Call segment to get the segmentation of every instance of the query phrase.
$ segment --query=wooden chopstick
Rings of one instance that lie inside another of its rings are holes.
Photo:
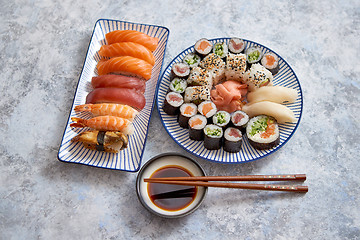
[[[287,174],[285,175],[255,175],[233,176],[205,176],[183,177],[176,177],[154,178],[147,178],[143,180],[146,182],[151,182],[156,180],[167,181],[296,181],[302,181],[306,180],[306,174]]]

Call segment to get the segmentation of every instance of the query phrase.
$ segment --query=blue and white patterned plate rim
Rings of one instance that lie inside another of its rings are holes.
[[[156,94],[159,80],[161,71],[163,67],[165,53],[166,51],[169,34],[170,30],[166,27],[157,25],[141,23],[137,23],[126,21],[111,19],[106,19],[102,18],[97,20],[94,26],[89,42],[87,50],[82,68],[77,84],[71,108],[70,108],[68,116],[69,116],[65,126],[63,134],[57,156],[58,160],[63,162],[70,163],[80,164],[99,168],[103,168],[111,170],[119,170],[127,172],[136,172],[140,169],[142,157],[143,155],[148,133],[148,128],[152,114],[152,110],[151,111],[148,120],[146,124],[146,130],[144,142],[144,146],[142,148],[140,158],[136,167],[131,169],[132,168],[115,168],[107,167],[79,162],[69,161],[65,160],[60,156],[61,152],[62,145],[64,142],[64,137],[65,139],[67,129],[69,125],[70,119],[71,114],[74,108],[76,97],[79,91],[80,80],[82,79],[84,72],[85,65],[88,59],[92,57],[89,53],[92,41],[94,37],[95,31],[99,24],[107,22],[108,26],[110,22],[113,24],[122,24],[139,26],[144,27],[151,27],[161,29],[166,32],[163,35],[165,36],[163,52],[161,54],[162,58],[158,77],[156,82],[154,94]],[[151,102],[151,110],[155,102],[156,95]]]
[[[182,54],[190,50],[194,51],[194,45],[187,48],[181,52],[167,65],[162,74],[160,80],[158,84],[156,95],[157,108],[160,119],[165,129],[172,139],[180,146],[185,150],[190,153],[202,159],[217,163],[232,164],[236,164],[249,162],[261,159],[275,152],[288,142],[298,128],[302,116],[303,106],[303,98],[301,86],[297,76],[291,66],[287,62],[284,58],[271,49],[263,45],[253,41],[242,38],[247,45],[251,44],[259,46],[267,50],[267,51],[275,53],[279,57],[279,61],[283,61],[285,66],[287,66],[294,76],[298,89],[300,101],[299,103],[300,109],[299,116],[297,117],[297,121],[291,132],[284,141],[277,146],[272,149],[268,150],[261,150],[267,152],[262,155],[249,160],[241,161],[223,161],[210,159],[202,156],[192,151],[185,146],[182,145],[177,138],[172,135],[166,125],[162,115],[160,107],[162,106],[159,100],[160,86],[163,81],[164,77],[168,75],[172,70],[168,71],[172,64],[176,62]],[[228,37],[224,37],[220,38],[207,39],[213,43],[221,41],[228,41],[232,38]],[[259,152],[259,149],[254,151]]]

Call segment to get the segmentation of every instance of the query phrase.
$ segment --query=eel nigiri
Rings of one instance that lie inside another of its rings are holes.
[[[106,34],[105,36],[107,43],[107,44],[111,44],[119,42],[133,42],[138,43],[146,47],[151,51],[155,51],[156,48],[158,44],[159,39],[155,37],[152,37],[144,33],[138,31],[132,30],[116,30]]]
[[[70,140],[73,142],[82,142],[84,146],[89,149],[94,150],[103,151],[113,153],[117,153],[121,150],[125,149],[128,145],[128,139],[126,135],[119,131],[106,131],[90,130],[81,133]]]
[[[120,43],[115,43],[108,45],[102,45],[98,53],[102,56],[105,57],[109,57],[130,56],[138,58],[144,60],[150,64],[153,65],[155,64],[155,58],[153,54],[149,49],[142,45],[134,42],[118,42]]]
[[[146,103],[146,100],[143,94],[133,89],[121,88],[96,88],[87,95],[86,100],[86,104],[90,103],[94,104],[95,103],[116,103],[128,105],[139,110],[143,109]]]
[[[96,130],[103,131],[120,131],[125,134],[130,135],[134,133],[134,128],[131,122],[127,119],[122,118],[113,116],[99,116],[89,119],[85,119],[74,117],[70,119],[75,123],[70,123],[70,127],[77,127],[81,128],[88,127]]]
[[[120,117],[125,118],[131,121],[137,116],[138,113],[139,112],[130,106],[122,104],[106,103],[102,103],[100,104],[86,104],[75,106],[75,111],[80,111],[89,112],[93,114],[95,116],[107,116],[105,115]]]
[[[95,88],[106,88],[110,87],[119,88],[124,88],[135,89],[142,93],[146,92],[145,91],[146,86],[146,82],[139,78],[121,75],[109,74],[105,75],[104,75],[93,77],[91,81],[91,85]]]
[[[100,60],[97,65],[98,73],[98,75],[102,75],[112,73],[114,73],[126,75],[130,75],[144,78],[145,80],[149,80],[151,77],[152,65],[145,61],[140,59],[128,56],[123,56],[119,57],[115,57],[108,60]]]

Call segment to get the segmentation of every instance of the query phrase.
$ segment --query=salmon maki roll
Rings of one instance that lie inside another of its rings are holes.
[[[140,59],[128,56],[122,56],[120,57],[115,57],[108,60],[103,60],[99,61],[97,65],[98,75],[103,75],[111,73],[127,75],[135,76],[144,78],[145,80],[149,80],[151,77],[152,65],[145,61]]]
[[[107,44],[111,44],[121,42],[133,42],[138,43],[146,47],[151,51],[155,51],[156,48],[158,44],[159,39],[155,37],[152,37],[144,33],[138,31],[132,30],[116,30],[106,34],[105,39],[106,37]]]
[[[114,43],[109,45],[102,45],[98,53],[102,56],[105,57],[110,57],[129,56],[141,59],[147,62],[152,65],[156,64],[155,63],[155,58],[153,54],[149,49],[142,45],[134,42],[122,42],[118,43]]]

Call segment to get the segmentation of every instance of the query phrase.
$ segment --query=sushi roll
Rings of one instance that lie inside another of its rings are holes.
[[[192,68],[193,68],[199,65],[201,58],[197,54],[193,53],[190,53],[188,54],[184,57],[183,62],[187,64]]]
[[[172,67],[172,74],[176,77],[183,78],[187,77],[190,73],[190,68],[188,64],[181,62],[177,62],[179,63],[174,63]]]
[[[191,103],[184,103],[180,108],[180,112],[178,120],[180,127],[185,128],[187,129],[189,126],[188,121],[189,123],[189,119],[197,113],[197,107],[195,104]]]
[[[228,49],[231,53],[238,54],[243,52],[245,48],[245,43],[242,39],[238,38],[231,38],[228,44]]]
[[[245,54],[246,54],[247,61],[250,65],[256,63],[260,62],[261,59],[263,54],[260,47],[256,46],[252,46],[247,49]]]
[[[233,54],[229,53],[227,56],[226,61],[226,68],[225,72],[226,80],[235,80],[240,82],[244,82],[244,74],[246,70],[247,65],[246,60],[246,55],[244,54]]]
[[[261,60],[261,64],[267,69],[274,75],[278,73],[279,69],[279,60],[278,56],[274,53],[270,52],[266,53],[265,53]]]
[[[228,47],[226,43],[224,42],[219,42],[215,44],[213,48],[213,53],[221,57],[222,58],[226,57],[226,56],[228,53]]]
[[[248,84],[248,88],[251,92],[263,86],[268,86],[272,85],[273,76],[272,73],[263,66],[259,64],[253,64],[249,70],[245,73],[245,75],[244,79],[246,79],[246,83]]]
[[[208,125],[206,125],[204,129],[204,147],[209,150],[216,150],[221,148],[221,147],[223,132],[222,128],[216,125],[210,124]]]
[[[264,115],[260,115],[250,119],[247,125],[246,130],[246,134],[250,144],[253,147],[260,150],[272,148],[276,146],[280,143],[280,137],[278,125],[276,120],[272,117]]]
[[[198,109],[199,113],[200,113],[208,119],[210,119],[217,111],[216,105],[211,101],[205,101],[201,103],[200,103],[198,107]]]
[[[230,127],[226,129],[224,133],[224,142],[223,149],[228,152],[235,153],[240,151],[242,143],[242,134],[240,130],[236,128]]]
[[[179,112],[179,108],[183,103],[184,102],[183,98],[181,94],[176,92],[170,92],[166,95],[165,100],[163,106],[163,111],[169,115],[177,115]]]
[[[231,122],[234,127],[242,131],[242,133],[245,133],[246,129],[246,126],[249,120],[249,116],[244,112],[240,110],[233,112],[231,116]]]
[[[188,123],[189,125],[189,138],[192,140],[198,141],[202,141],[204,138],[204,132],[203,130],[207,123],[207,119],[203,116],[199,114],[196,114],[190,118]]]
[[[208,55],[200,62],[200,67],[201,67],[212,73],[213,77],[213,84],[215,85],[224,80],[225,78],[225,63],[220,56],[217,55],[213,53],[212,53]]]
[[[184,94],[184,101],[188,103],[190,103],[188,102],[194,103],[197,105],[204,101],[210,100],[210,90],[208,86],[194,86],[192,87],[187,87]]]
[[[175,78],[171,81],[170,86],[170,90],[174,92],[180,93],[180,94],[184,93],[187,86],[187,81],[179,78]]]
[[[224,128],[229,124],[230,120],[231,117],[229,113],[225,111],[218,111],[213,117],[212,119],[214,124],[221,127],[225,127]]]
[[[208,86],[211,88],[213,84],[213,76],[212,72],[206,69],[204,69],[200,67],[194,67],[191,71],[189,76],[187,80],[188,85],[191,86]]]
[[[203,38],[199,40],[195,43],[195,50],[200,56],[204,57],[211,52],[212,48],[213,48],[213,44],[208,40],[204,38]]]

